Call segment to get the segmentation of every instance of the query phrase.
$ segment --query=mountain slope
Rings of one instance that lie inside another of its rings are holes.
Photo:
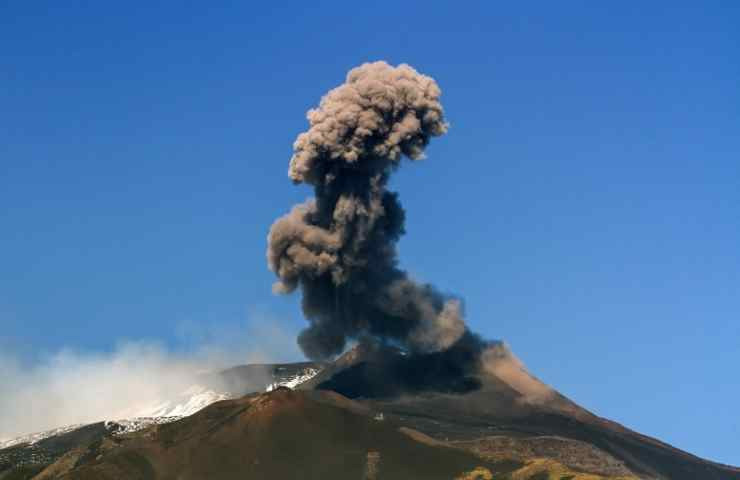
[[[39,440],[36,444],[0,449],[0,480],[20,479],[191,478],[410,478],[546,480],[657,479],[684,480],[739,480],[740,469],[706,461],[590,413],[535,378],[505,348],[486,360],[472,383],[477,388],[461,391],[454,385],[405,380],[420,371],[414,360],[397,349],[364,347],[353,349],[329,365],[302,364],[240,366],[209,376],[218,380],[223,395],[237,396],[256,381],[272,392],[219,401],[190,416],[128,428],[128,424],[111,422],[94,424]],[[435,376],[434,369],[422,372],[422,379]],[[295,386],[295,392],[274,384]]]
[[[646,478],[681,480],[740,480],[740,469],[707,461],[592,414],[530,375],[505,348],[476,375],[481,388],[462,394],[434,391],[411,394],[398,394],[384,383],[386,379],[396,377],[398,371],[415,370],[402,364],[415,361],[386,349],[382,354],[357,352],[344,360],[344,364],[329,376],[317,376],[312,388],[332,390],[355,400],[399,423],[438,439],[460,441],[476,450],[493,436],[530,439],[555,436],[588,444],[626,466],[628,470]]]
[[[229,479],[255,478],[355,479],[368,478],[399,479],[420,478],[450,480],[478,467],[494,473],[506,473],[520,466],[509,462],[489,462],[462,450],[419,442],[398,431],[394,426],[340,405],[329,394],[293,391],[280,388],[267,394],[255,395],[217,403],[192,416],[180,421],[94,445],[81,456],[77,466],[62,477],[73,480],[128,478]]]
[[[283,385],[295,386],[317,374],[322,365],[311,362],[287,364],[259,364],[240,366],[201,376],[198,385],[194,385],[178,395],[155,404],[132,405],[128,410],[120,412],[114,416],[115,420],[103,420],[88,424],[64,426],[11,439],[0,443],[0,480],[11,478],[28,478],[71,451],[95,441],[100,441],[105,438],[134,432],[158,425],[170,423],[191,415],[217,401],[238,397],[248,393],[273,389]]]

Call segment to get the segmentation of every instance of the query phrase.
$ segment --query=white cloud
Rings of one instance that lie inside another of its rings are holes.
[[[181,396],[184,391],[202,379],[201,374],[237,364],[293,360],[300,358],[293,332],[286,331],[282,324],[274,318],[259,316],[260,322],[250,322],[245,326],[226,325],[202,327],[189,325],[187,335],[196,339],[186,351],[169,349],[154,341],[123,341],[111,352],[84,352],[69,348],[63,349],[32,364],[23,363],[18,356],[0,353],[0,440],[68,425],[120,418],[120,413],[135,411],[139,404],[143,407],[159,404]]]

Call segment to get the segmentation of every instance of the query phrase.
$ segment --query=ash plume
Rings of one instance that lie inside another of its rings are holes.
[[[522,362],[510,349],[505,343],[491,343],[481,354],[480,360],[484,371],[500,379],[522,395],[521,401],[532,404],[545,404],[554,405],[553,401],[558,400],[558,394],[551,388],[536,378],[530,373]]]
[[[445,134],[448,128],[440,101],[441,90],[433,79],[404,64],[394,67],[384,62],[362,64],[348,73],[345,83],[325,94],[317,108],[308,112],[309,129],[297,137],[288,173],[293,182],[312,185],[315,196],[277,220],[270,229],[267,254],[268,266],[279,277],[272,290],[280,294],[301,290],[303,313],[310,324],[299,336],[299,345],[308,358],[322,360],[341,353],[349,340],[370,338],[398,345],[414,355],[426,355],[462,349],[480,352],[482,342],[465,328],[462,300],[443,294],[431,285],[414,282],[398,265],[396,243],[404,232],[405,213],[396,193],[387,190],[388,179],[404,157],[412,161],[420,161],[431,138]]]

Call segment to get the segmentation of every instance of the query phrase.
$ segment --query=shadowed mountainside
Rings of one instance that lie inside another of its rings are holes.
[[[427,479],[594,480],[609,479],[740,480],[740,469],[706,461],[588,412],[528,374],[519,363],[492,364],[481,370],[462,392],[445,384],[407,382],[411,375],[434,376],[434,371],[419,372],[399,349],[357,347],[329,364],[302,363],[235,367],[213,375],[221,385],[227,385],[235,396],[246,393],[241,389],[267,374],[275,380],[287,380],[312,369],[321,371],[292,390],[282,388],[215,403],[195,414],[172,423],[156,424],[136,432],[122,434],[100,422],[45,439],[33,445],[22,445],[0,450],[0,480],[101,479],[184,479],[279,478],[364,479],[423,478]],[[419,383],[433,388],[418,389]]]
[[[404,392],[381,384],[384,378],[398,378],[398,372],[414,371],[413,360],[392,349],[371,350],[351,352],[340,359],[341,367],[336,371],[314,377],[311,382],[301,387],[332,390],[362,403],[407,427],[420,431],[436,439],[451,440],[473,447],[490,442],[491,436],[503,436],[515,438],[560,437],[589,444],[621,462],[631,471],[646,478],[721,480],[740,480],[740,469],[707,461],[652,438],[633,431],[621,425],[594,415],[540,382],[523,369],[516,372],[516,378],[496,374],[497,369],[480,371],[476,378],[479,387],[458,395],[453,389],[446,388],[439,391],[428,391],[421,394]],[[537,397],[516,389],[526,381],[528,388],[536,390]]]
[[[518,463],[486,461],[462,450],[419,442],[397,430],[392,424],[376,421],[370,416],[342,405],[330,394],[315,392],[299,392],[279,387],[275,392],[219,402],[183,420],[126,436],[95,442],[79,456],[75,467],[60,478],[82,480],[99,480],[125,478],[232,479],[255,478],[357,479],[368,478],[369,473],[383,479],[397,479],[422,478],[451,480],[475,468],[482,468],[493,473],[504,474],[520,467]]]

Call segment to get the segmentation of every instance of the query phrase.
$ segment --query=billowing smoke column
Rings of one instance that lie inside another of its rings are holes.
[[[273,224],[268,237],[267,263],[279,279],[273,288],[276,292],[287,293],[299,288],[303,292],[302,309],[310,324],[300,335],[298,341],[306,356],[312,359],[325,359],[342,352],[348,339],[370,338],[399,345],[415,355],[436,355],[458,345],[478,345],[477,339],[465,329],[461,300],[441,294],[431,285],[415,283],[398,265],[396,243],[404,231],[404,213],[396,193],[386,190],[390,175],[400,164],[402,156],[414,161],[423,159],[425,148],[432,137],[444,134],[448,128],[439,99],[441,92],[435,81],[406,65],[394,67],[384,62],[366,63],[350,71],[344,84],[330,91],[321,101],[319,107],[307,113],[310,129],[297,137],[288,173],[293,182],[313,185],[316,197],[294,207]]]

